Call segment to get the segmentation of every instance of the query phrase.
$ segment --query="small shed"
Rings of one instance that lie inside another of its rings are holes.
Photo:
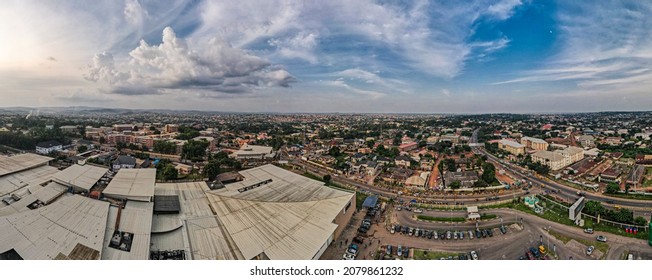
[[[467,218],[470,220],[476,220],[480,218],[480,216],[479,211],[477,206],[468,206],[467,209]]]
[[[368,196],[364,201],[362,205],[362,207],[366,209],[375,208],[377,204],[378,200],[378,197],[376,196]]]

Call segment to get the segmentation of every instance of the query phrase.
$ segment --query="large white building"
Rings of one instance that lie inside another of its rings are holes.
[[[185,249],[189,247],[186,254],[188,259],[243,259],[302,260],[319,259],[327,247],[341,234],[355,211],[355,193],[338,190],[326,186],[321,182],[302,176],[272,165],[266,165],[239,172],[245,180],[229,184],[220,189],[210,190],[204,182],[196,182],[169,184],[157,184],[156,196],[178,195],[181,208],[179,214],[160,214],[155,217],[152,227],[152,248],[156,250]],[[183,240],[185,235],[188,239],[187,243]]]
[[[244,144],[240,149],[231,154],[231,156],[239,160],[252,159],[256,159],[261,160],[274,157],[273,147]]]
[[[552,170],[559,170],[565,167],[583,159],[584,157],[584,150],[580,148],[576,147],[569,147],[563,150],[549,151],[537,151],[531,155],[533,161],[538,162],[547,166]]]

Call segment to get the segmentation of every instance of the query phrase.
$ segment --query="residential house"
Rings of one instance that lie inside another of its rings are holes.
[[[112,169],[115,171],[125,168],[128,169],[135,168],[136,164],[136,160],[134,157],[125,155],[119,155],[117,159],[113,161],[112,165]]]
[[[36,145],[36,152],[40,154],[48,154],[52,152],[57,152],[62,150],[63,149],[63,145],[57,141],[53,140],[42,142],[41,142]]]

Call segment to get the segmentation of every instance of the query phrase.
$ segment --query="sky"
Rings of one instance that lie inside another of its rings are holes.
[[[213,1],[189,0],[151,1],[142,0],[60,1],[2,0],[0,8],[0,107],[92,106],[96,107],[254,112],[344,112],[405,113],[572,112],[625,110],[651,110],[652,103],[652,1],[561,1],[512,0],[448,1],[399,1],[339,0],[323,1],[259,0]]]

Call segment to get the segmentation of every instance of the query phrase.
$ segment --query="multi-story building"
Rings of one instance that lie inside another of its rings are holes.
[[[521,144],[526,146],[524,147],[535,150],[547,150],[549,145],[545,140],[531,137],[522,137],[521,140]]]
[[[549,151],[538,151],[532,154],[532,159],[534,162],[538,162],[547,166],[552,170],[559,170],[580,160],[584,158],[584,153],[583,149],[575,147],[569,147],[563,150]]]
[[[51,141],[47,141],[38,143],[35,148],[37,153],[44,154],[49,154],[49,153],[62,150],[62,144],[56,141],[52,140]]]
[[[179,125],[175,124],[166,124],[164,129],[165,133],[171,133],[178,132],[179,129]]]
[[[525,145],[512,141],[504,139],[498,142],[498,144],[499,148],[508,152],[515,155],[521,155],[525,153]]]

